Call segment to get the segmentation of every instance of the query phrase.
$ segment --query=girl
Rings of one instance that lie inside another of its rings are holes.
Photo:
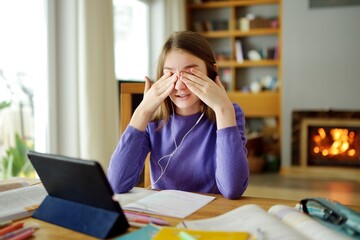
[[[152,85],[149,78],[145,76],[145,87],[143,100],[136,109],[111,158],[108,171],[108,179],[115,193],[128,192],[138,183],[147,155],[150,151],[151,187],[155,189],[174,189],[193,192],[216,193],[221,193],[224,197],[232,199],[240,198],[247,186],[249,175],[248,162],[246,157],[247,151],[245,147],[246,141],[244,133],[244,113],[237,104],[232,104],[217,74],[217,68],[213,52],[209,43],[198,33],[187,31],[172,33],[165,43],[158,62],[157,79]]]

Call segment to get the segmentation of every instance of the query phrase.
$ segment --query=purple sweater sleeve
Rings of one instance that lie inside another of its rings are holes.
[[[138,182],[143,168],[146,157],[149,151],[149,148],[146,140],[148,139],[145,132],[140,131],[136,129],[129,125],[126,129],[122,135],[120,140],[111,158],[107,174],[108,179],[115,193],[121,193],[130,191]]]
[[[246,157],[247,153],[246,146],[246,139],[244,133],[244,116],[238,105],[234,104],[237,122],[237,126],[221,129],[217,131],[217,142],[216,173],[215,173],[217,185],[221,193],[227,198],[233,199],[240,198],[246,189],[248,184],[249,173],[248,162]]]

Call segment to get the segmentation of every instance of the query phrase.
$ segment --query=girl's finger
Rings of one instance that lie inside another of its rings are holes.
[[[184,81],[183,81],[189,90],[193,93],[199,97],[200,97],[201,92],[197,84],[191,81],[186,80]]]
[[[190,71],[192,74],[198,77],[202,80],[206,81],[206,79],[212,80],[207,76],[207,75],[200,71],[194,68],[191,68]]]
[[[201,92],[207,92],[207,89],[212,88],[215,83],[209,78],[206,75],[202,74],[205,77],[203,78],[202,78],[198,75],[188,74],[190,73],[184,73],[183,78],[183,82],[187,85],[191,85],[192,88],[190,88],[191,91],[193,87],[197,89],[197,91],[194,90],[194,93]],[[200,73],[200,71],[197,72]]]
[[[167,91],[167,89],[172,87],[177,80],[177,75],[165,74],[159,80],[155,82],[153,86],[154,86],[156,92],[160,94]]]
[[[150,89],[151,85],[151,81],[149,77],[147,76],[145,76],[145,81],[144,94],[144,96],[149,89]]]
[[[220,77],[218,76],[215,77],[215,82],[218,86],[224,90],[225,90],[225,88],[221,81],[220,82]]]
[[[198,76],[188,73],[184,72],[183,74],[182,72],[181,79],[185,82],[183,83],[189,82],[193,83],[194,86],[197,85],[201,86],[199,85],[203,84],[202,78],[201,80]]]

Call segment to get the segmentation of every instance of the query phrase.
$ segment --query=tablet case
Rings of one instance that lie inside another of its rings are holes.
[[[112,200],[113,192],[103,170],[98,162],[89,160],[84,160],[55,155],[33,152],[29,152],[28,156],[39,176],[48,194],[40,206],[34,213],[32,217],[83,233],[100,238],[107,238],[115,236],[125,232],[129,227],[128,222],[118,202]]]

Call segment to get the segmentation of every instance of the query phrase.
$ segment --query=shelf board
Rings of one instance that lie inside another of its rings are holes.
[[[208,38],[217,38],[236,37],[247,37],[252,36],[271,35],[276,35],[280,33],[280,30],[277,28],[260,28],[258,29],[250,29],[249,31],[233,30],[222,30],[214,31],[198,32],[201,34],[205,37]]]
[[[120,87],[121,85],[120,92],[122,94],[143,94],[144,92],[145,83],[143,82],[121,82]]]
[[[264,91],[256,94],[252,93],[245,93],[238,91],[232,91],[227,93],[232,102],[238,103],[245,113],[245,117],[280,117],[280,93],[276,91]]]
[[[230,60],[218,61],[217,63],[218,67],[222,68],[231,67],[241,68],[256,67],[277,67],[279,64],[279,60],[277,59],[269,59],[271,60],[266,59],[266,60],[253,61],[245,60],[245,61],[241,63],[234,60]]]
[[[198,9],[215,8],[219,8],[224,7],[222,8],[241,6],[257,5],[268,4],[278,4],[280,0],[243,0],[239,1],[232,0],[228,1],[223,1],[207,2],[190,4],[189,7],[189,9]]]
[[[264,35],[279,34],[280,32],[281,31],[277,28],[261,28],[257,29],[251,29],[248,31],[242,31],[238,30],[232,31],[235,37],[244,37],[251,36]]]

